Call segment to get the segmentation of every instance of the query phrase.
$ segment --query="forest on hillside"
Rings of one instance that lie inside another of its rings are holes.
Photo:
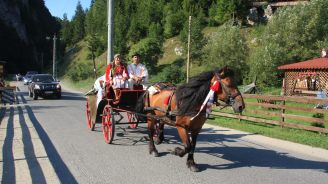
[[[163,55],[163,43],[166,39],[176,36],[180,39],[182,47],[186,49],[188,28],[188,17],[192,15],[191,44],[191,61],[193,65],[199,72],[227,65],[231,67],[236,71],[239,84],[251,82],[257,75],[259,84],[267,86],[280,85],[282,74],[276,69],[280,65],[304,60],[320,56],[320,49],[328,47],[327,35],[328,31],[328,0],[313,0],[308,3],[278,9],[272,17],[266,21],[252,26],[246,25],[246,19],[253,1],[249,0],[160,0],[156,1],[148,0],[127,0],[123,1],[115,1],[114,8],[114,53],[120,53],[128,58],[132,52],[140,52],[143,61],[149,69],[152,76],[158,80],[179,83],[185,81],[185,76],[180,74],[185,74],[186,52],[183,53],[183,57],[171,62],[172,66],[158,67],[157,62]],[[106,0],[93,0],[89,9],[83,10],[79,3],[76,8],[76,14],[70,22],[65,15],[62,24],[61,35],[66,45],[70,47],[81,40],[85,40],[89,48],[89,60],[93,51],[97,57],[106,51],[107,39],[107,7]],[[71,75],[75,80],[84,80],[93,73],[86,75],[87,70],[92,73],[92,69],[85,69],[85,67],[75,67]],[[215,32],[206,38],[202,31],[206,27],[213,27],[217,27]]]

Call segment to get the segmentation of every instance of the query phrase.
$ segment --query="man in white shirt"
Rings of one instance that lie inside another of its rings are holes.
[[[144,87],[145,88],[144,84],[147,83],[148,79],[148,72],[145,66],[140,63],[140,55],[136,53],[137,54],[132,55],[132,59],[133,63],[129,65],[128,66],[129,80],[129,88],[132,89],[135,84],[142,84]]]

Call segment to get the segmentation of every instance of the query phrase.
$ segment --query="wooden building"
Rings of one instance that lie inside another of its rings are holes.
[[[323,91],[326,95],[328,92],[328,58],[322,57],[323,58],[318,58],[306,61],[290,64],[279,66],[278,69],[285,71],[284,74],[282,93],[288,96],[294,95],[315,96],[318,91]]]
[[[308,3],[311,0],[271,0],[273,1],[257,0],[259,1],[254,1],[253,0],[252,5],[256,7],[265,6],[269,5],[273,7],[279,7],[290,6],[294,6],[296,5]]]

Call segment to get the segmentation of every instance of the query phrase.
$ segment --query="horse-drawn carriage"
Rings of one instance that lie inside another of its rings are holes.
[[[208,105],[208,99],[216,99],[225,102],[227,106],[231,106],[236,113],[241,113],[244,108],[244,103],[241,94],[235,84],[234,79],[234,72],[230,69],[225,67],[220,70],[205,72],[195,77],[191,78],[189,82],[180,86],[176,89],[169,86],[159,87],[157,92],[151,94],[150,90],[136,89],[132,90],[126,89],[114,89],[109,85],[105,86],[103,98],[97,106],[96,93],[87,93],[86,113],[88,126],[92,131],[97,123],[101,122],[105,141],[107,143],[112,143],[114,137],[115,125],[120,124],[128,124],[132,128],[136,128],[141,121],[146,121],[149,134],[149,153],[155,156],[159,155],[154,143],[160,144],[164,138],[163,128],[164,124],[174,126],[177,128],[179,136],[182,142],[183,148],[177,147],[171,153],[182,157],[188,153],[187,166],[193,171],[199,171],[193,158],[198,135],[207,118],[206,114],[208,109],[203,107]],[[121,113],[126,113],[128,122],[120,122],[123,118]]]
[[[111,144],[114,138],[115,128],[115,124],[128,124],[130,128],[137,128],[139,123],[140,119],[138,120],[134,111],[135,106],[139,97],[144,93],[143,89],[137,86],[133,90],[122,88],[113,89],[110,84],[106,84],[103,93],[103,97],[99,103],[97,103],[97,96],[96,91],[92,90],[86,94],[87,98],[86,107],[86,115],[88,128],[93,131],[96,123],[101,123],[102,127],[102,131],[104,135],[104,139],[106,143]],[[127,123],[122,121],[127,119]],[[126,118],[124,118],[124,114],[126,114]]]

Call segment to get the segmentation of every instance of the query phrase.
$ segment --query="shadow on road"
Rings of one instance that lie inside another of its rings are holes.
[[[303,159],[290,156],[286,153],[277,152],[272,150],[269,150],[265,148],[261,149],[245,146],[246,147],[228,146],[223,143],[228,142],[237,142],[237,139],[250,134],[240,134],[224,135],[219,132],[213,133],[214,129],[208,128],[210,129],[204,129],[202,134],[198,137],[198,142],[208,142],[215,143],[219,146],[215,147],[204,147],[196,148],[196,152],[204,153],[224,159],[232,163],[224,164],[213,165],[205,164],[200,164],[201,170],[212,169],[231,169],[243,167],[264,167],[278,169],[307,169],[318,170],[323,172],[328,173],[328,162],[324,162],[308,160]]]
[[[76,179],[75,178],[69,170],[65,163],[64,163],[50,139],[45,131],[40,124],[40,123],[36,118],[30,106],[26,105],[25,107],[27,111],[29,117],[39,136],[42,142],[42,143],[45,147],[45,149],[50,161],[52,164],[58,177],[62,184],[63,183],[77,183]],[[23,95],[22,98],[24,98]]]
[[[242,147],[233,145],[231,146],[226,145],[226,143],[231,143],[242,144],[242,141],[238,139],[251,134],[247,133],[243,134],[234,134],[228,135],[219,133],[229,130],[215,130],[211,128],[205,128],[199,136],[197,143],[202,143],[203,146],[196,147],[195,154],[200,153],[208,154],[231,162],[227,164],[205,164],[199,163],[200,168],[201,170],[212,169],[231,169],[245,167],[263,167],[277,169],[305,169],[316,170],[321,172],[328,173],[328,162],[313,161],[294,157],[287,154],[264,148],[262,149],[249,146]],[[172,144],[173,148],[182,144],[175,128],[166,126],[165,129],[165,139],[163,144]],[[140,131],[144,134],[143,144],[148,144],[148,137],[146,128],[144,128]],[[164,156],[170,153],[169,151],[167,152],[161,152],[159,156]],[[140,130],[136,129],[132,131],[138,134]],[[121,138],[119,136],[114,142]],[[158,145],[155,147],[159,147],[162,145]],[[209,144],[212,146],[205,146]],[[182,158],[186,160],[186,157]]]
[[[30,133],[29,128],[26,123],[26,121],[24,117],[24,113],[22,107],[17,107],[18,109],[19,121],[21,126],[22,132],[22,139],[24,147],[24,152],[32,180],[32,183],[46,183],[46,178],[45,180],[44,174],[39,163],[37,159],[38,159],[34,151],[35,150],[32,142],[32,138]]]
[[[32,183],[47,183],[45,176],[44,170],[42,170],[41,166],[38,159],[42,160],[43,156],[36,155],[34,147],[35,147],[32,142],[33,138],[30,131],[31,127],[28,126],[26,118],[28,117],[33,125],[44,147],[46,154],[44,157],[45,159],[47,156],[52,165],[57,176],[61,183],[77,183],[77,181],[61,158],[61,157],[54,146],[49,137],[35,116],[33,111],[31,107],[26,104],[26,100],[22,94],[21,95],[22,102],[27,105],[17,106],[17,111],[15,111],[15,107],[10,107],[8,114],[8,120],[6,130],[6,136],[4,142],[2,153],[3,153],[3,158],[2,183],[16,183],[17,177],[20,173],[17,173],[17,168],[15,168],[15,163],[25,160],[27,164],[32,181]],[[16,128],[14,125],[14,119],[15,113],[19,118],[19,123],[22,131],[22,135],[21,139],[23,146],[23,155],[16,157],[17,153],[14,154],[13,149],[19,140],[14,139]],[[27,116],[24,116],[24,113],[27,114]]]
[[[14,128],[14,124],[13,120],[14,114],[14,109],[12,106],[9,111],[9,115],[6,133],[6,137],[4,141],[3,150],[2,149],[3,158],[2,162],[3,162],[2,179],[2,184],[9,183],[16,183],[16,177],[13,151],[12,146],[13,148]]]

